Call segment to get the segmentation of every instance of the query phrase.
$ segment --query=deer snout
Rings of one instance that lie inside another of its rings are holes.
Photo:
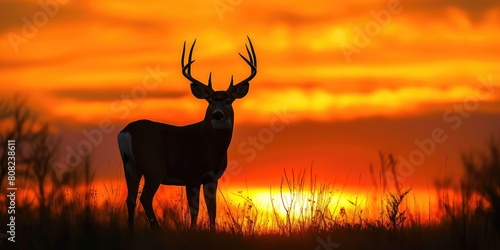
[[[223,120],[224,116],[224,115],[220,110],[219,112],[218,110],[214,112],[212,116],[214,120],[219,121]]]

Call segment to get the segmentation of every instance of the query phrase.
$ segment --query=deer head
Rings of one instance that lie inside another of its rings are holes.
[[[212,87],[211,76],[211,71],[208,78],[208,86],[194,78],[191,74],[191,65],[196,61],[192,59],[192,55],[196,41],[194,41],[191,47],[188,58],[188,61],[185,65],[185,58],[186,42],[184,42],[181,65],[183,74],[191,83],[190,85],[192,94],[199,99],[205,99],[208,103],[205,119],[210,119],[212,127],[215,129],[229,129],[233,127],[234,113],[232,105],[234,100],[245,97],[249,89],[249,81],[254,78],[257,72],[257,61],[254,49],[251,40],[247,37],[249,42],[249,46],[245,45],[248,55],[248,59],[240,53],[239,54],[248,65],[250,66],[251,70],[250,76],[235,85],[233,82],[233,76],[231,76],[230,84],[227,90],[223,91],[214,91]]]

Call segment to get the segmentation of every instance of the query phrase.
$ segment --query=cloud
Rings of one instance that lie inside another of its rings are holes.
[[[479,1],[461,0],[446,0],[442,1],[428,0],[422,1],[414,1],[410,4],[407,4],[408,6],[407,10],[412,11],[412,9],[427,13],[427,14],[435,12],[441,12],[446,9],[451,8],[456,8],[461,10],[465,12],[472,21],[477,22],[481,21],[485,14],[491,10],[500,8],[500,1],[494,0],[483,0]]]
[[[411,113],[419,109],[424,105],[439,105],[447,108],[453,103],[463,102],[466,98],[475,97],[476,92],[476,88],[472,86],[456,86],[440,89],[433,87],[410,87],[406,86],[398,89],[388,89],[380,88],[374,91],[362,93],[358,92],[344,93],[331,92],[320,89],[315,89],[305,90],[302,88],[287,88],[280,91],[260,91],[253,93],[243,101],[241,105],[242,113],[252,114],[252,116],[243,118],[255,119],[257,117],[264,121],[266,116],[272,115],[275,109],[279,109],[284,106],[289,112],[297,115],[298,119],[315,120],[332,120],[357,119],[363,117],[380,116],[396,116]],[[480,101],[495,101],[495,96],[489,96]]]
[[[29,15],[33,15],[38,9],[37,3],[30,3],[18,1],[2,1],[0,11],[0,16],[2,17],[0,20],[0,32],[10,29],[14,27],[22,25],[21,18]]]
[[[159,30],[168,31],[165,23],[149,18],[132,17],[118,13],[113,14],[100,11],[93,7],[91,1],[85,0],[79,0],[57,5],[57,7],[50,6],[50,9],[54,10],[55,15],[50,17],[49,22],[55,24],[65,24],[72,23],[76,24],[94,22],[104,26],[117,27],[125,27],[136,31]],[[0,10],[0,16],[2,16],[0,23],[0,32],[20,30],[24,24],[22,19],[25,18],[31,21],[36,13],[41,11],[46,12],[42,6],[38,1],[4,1]],[[59,1],[46,1],[48,3],[55,3]],[[39,1],[42,3],[45,1]]]
[[[67,89],[55,90],[50,93],[58,98],[69,98],[78,101],[110,101],[122,99],[122,95],[130,95],[131,89],[94,89],[82,88],[80,89]],[[187,91],[175,91],[155,90],[147,93],[147,98],[174,99],[182,98],[188,94]]]
[[[75,115],[73,110],[84,110],[89,114],[102,113],[104,108],[142,81],[148,67],[160,65],[162,70],[172,73],[161,85],[162,90],[149,91],[143,112],[172,109],[182,115],[188,111],[184,106],[194,102],[186,81],[180,73],[180,56],[183,40],[198,39],[193,74],[201,80],[206,80],[209,72],[213,71],[214,89],[226,89],[232,73],[236,81],[248,76],[248,67],[236,52],[244,53],[245,34],[250,34],[259,58],[259,74],[252,84],[249,97],[240,106],[262,117],[269,115],[272,111],[268,106],[283,103],[309,115],[311,119],[362,116],[400,111],[397,107],[384,107],[384,101],[411,105],[408,101],[424,104],[430,100],[414,98],[410,95],[439,99],[455,86],[474,86],[477,75],[494,72],[499,64],[494,59],[500,37],[493,32],[499,25],[492,20],[478,27],[457,28],[453,22],[467,21],[466,13],[482,15],[498,7],[499,3],[488,1],[474,4],[463,1],[401,1],[404,11],[396,17],[353,56],[353,62],[348,65],[338,40],[344,40],[353,44],[356,38],[354,28],[363,26],[374,19],[370,12],[385,9],[389,0],[357,1],[277,2],[254,1],[244,2],[230,11],[225,21],[220,21],[210,2],[147,1],[139,3],[131,0],[98,2],[85,0],[81,1],[69,1],[41,32],[22,48],[22,52],[16,55],[11,48],[1,52],[0,67],[7,88],[28,93],[49,93],[52,102],[62,114]],[[7,18],[0,20],[0,29],[21,30],[23,16],[31,17],[39,9],[38,0],[6,1],[0,13]],[[447,15],[436,15],[437,12],[445,12],[452,7],[460,10]],[[256,98],[268,90],[272,95],[267,98]],[[298,94],[288,89],[299,89]],[[424,108],[410,111],[423,112]],[[5,35],[3,43],[9,45]],[[252,103],[248,108],[244,103]]]

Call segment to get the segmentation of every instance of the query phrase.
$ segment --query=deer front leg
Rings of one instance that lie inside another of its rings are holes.
[[[186,185],[186,193],[188,201],[189,211],[190,209],[191,221],[191,228],[193,228],[196,226],[199,209],[199,198],[200,188],[201,184],[196,184],[192,185]]]
[[[210,230],[215,230],[216,210],[216,196],[217,192],[218,180],[214,180],[204,184],[203,185],[204,198],[206,205],[209,217],[210,225]]]

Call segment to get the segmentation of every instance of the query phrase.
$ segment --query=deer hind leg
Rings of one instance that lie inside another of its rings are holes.
[[[134,224],[134,216],[139,185],[142,174],[138,170],[135,165],[132,152],[131,135],[127,132],[123,132],[118,135],[118,143],[119,147],[124,168],[125,176],[127,185],[128,193],[126,201],[128,212],[128,220],[127,222],[129,231],[133,232]]]
[[[152,205],[154,196],[158,189],[160,184],[161,180],[159,179],[155,176],[145,176],[145,182],[143,190],[140,199],[142,205],[148,218],[148,219],[151,229],[157,229],[158,227],[158,223]],[[146,178],[149,177],[151,178]]]
[[[134,224],[134,215],[135,211],[136,203],[141,175],[134,175],[130,173],[126,172],[125,173],[128,191],[128,193],[126,201],[128,212],[128,226],[129,230],[133,232]]]
[[[211,181],[207,183],[203,184],[203,188],[204,198],[208,213],[209,217],[210,226],[210,230],[215,230],[216,210],[216,198],[218,181],[216,179],[215,181]]]
[[[199,209],[199,197],[201,184],[189,184],[191,185],[186,185],[186,192],[191,218],[191,228],[192,228],[196,227]]]

